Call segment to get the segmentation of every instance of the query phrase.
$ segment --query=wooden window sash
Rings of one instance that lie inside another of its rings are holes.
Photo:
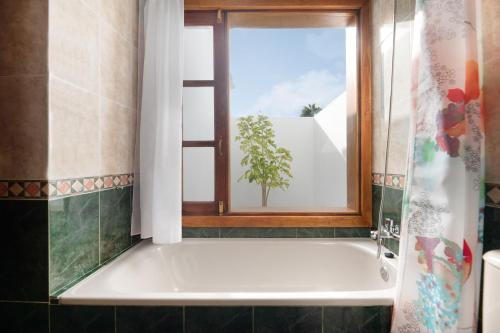
[[[347,65],[349,70],[354,70],[356,74],[349,76],[346,85],[352,87],[350,98],[356,102],[347,104],[354,105],[356,116],[350,126],[358,127],[355,140],[348,140],[348,144],[354,145],[355,155],[350,154],[355,160],[348,161],[348,179],[356,180],[347,189],[356,187],[357,191],[348,190],[348,207],[334,211],[298,212],[228,212],[229,200],[229,146],[228,67],[228,17],[226,12],[222,11],[223,22],[218,24],[224,29],[221,35],[216,34],[217,11],[197,11],[196,14],[204,14],[211,13],[211,19],[214,26],[214,80],[203,82],[185,81],[183,86],[205,86],[224,87],[224,91],[215,92],[215,140],[205,143],[216,149],[218,136],[223,139],[222,149],[223,154],[219,157],[216,150],[215,202],[183,202],[183,225],[187,227],[348,227],[364,227],[371,226],[372,216],[371,207],[371,80],[370,15],[368,1],[361,1],[355,6],[336,6],[343,1],[328,1],[331,6],[327,8],[313,7],[308,10],[333,9],[345,14],[349,21],[348,26],[357,26],[357,40],[356,47],[357,61]],[[225,210],[223,216],[218,215],[218,201],[223,201]],[[196,9],[194,1],[187,0],[185,8]],[[183,142],[187,145],[198,146],[201,142]],[[268,10],[265,6],[247,9],[256,10]],[[217,35],[222,46],[217,47],[215,39]],[[294,10],[303,8],[282,7],[286,10]],[[243,8],[226,8],[222,9],[239,10]],[[207,4],[214,1],[197,1]],[[191,10],[185,14],[196,15]],[[246,1],[247,5],[253,1]],[[205,23],[197,25],[208,25]]]
[[[213,30],[213,42],[214,62],[213,66],[214,72],[214,76],[213,80],[184,80],[183,87],[214,87],[214,140],[183,141],[183,147],[210,147],[214,148],[214,168],[215,172],[214,179],[214,201],[183,201],[182,207],[183,211],[183,215],[217,215],[219,212],[219,202],[227,202],[227,170],[228,158],[227,153],[228,149],[227,137],[228,139],[227,119],[227,74],[226,63],[227,63],[225,19],[219,20],[217,11],[185,11],[185,26],[212,26]]]

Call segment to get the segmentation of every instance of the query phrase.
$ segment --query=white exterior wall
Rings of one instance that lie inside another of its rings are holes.
[[[293,177],[290,182],[290,187],[285,191],[277,189],[271,190],[268,203],[268,207],[287,208],[315,208],[346,207],[346,159],[345,155],[346,145],[346,118],[345,95],[342,94],[314,117],[281,117],[271,118],[275,132],[277,145],[290,150],[293,158],[291,169]],[[238,183],[238,178],[246,171],[240,164],[243,155],[234,139],[237,134],[237,119],[231,119],[230,124],[231,146],[230,150],[231,190],[231,204],[232,208],[260,207],[261,201],[260,187],[243,179]]]

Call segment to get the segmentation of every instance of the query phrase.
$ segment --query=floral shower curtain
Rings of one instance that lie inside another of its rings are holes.
[[[482,247],[483,205],[483,133],[476,42],[476,0],[417,0],[417,6],[414,30],[412,88],[413,99],[412,130],[408,168],[408,180],[404,198],[401,252],[397,291],[392,332],[475,332],[477,324]]]

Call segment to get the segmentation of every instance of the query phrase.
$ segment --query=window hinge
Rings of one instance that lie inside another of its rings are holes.
[[[218,201],[218,211],[219,215],[223,215],[224,213],[224,201]]]
[[[220,8],[217,12],[217,23],[219,24],[223,22],[223,14],[221,9]]]

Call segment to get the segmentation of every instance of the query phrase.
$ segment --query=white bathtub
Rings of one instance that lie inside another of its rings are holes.
[[[333,305],[355,306],[360,305],[393,305],[396,259],[383,259],[391,277],[385,283],[379,273],[379,264],[375,257],[376,249],[375,242],[365,239],[326,240],[318,239],[188,239],[179,244],[164,246],[153,245],[149,240],[143,241],[111,263],[100,269],[59,296],[59,302],[63,304],[152,305]]]

